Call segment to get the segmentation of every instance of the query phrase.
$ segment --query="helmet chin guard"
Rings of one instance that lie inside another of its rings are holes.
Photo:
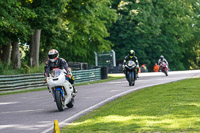
[[[53,59],[48,59],[52,62],[55,62],[57,60]]]

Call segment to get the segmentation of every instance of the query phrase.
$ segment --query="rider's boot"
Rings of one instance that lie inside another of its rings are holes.
[[[51,93],[51,91],[49,87],[47,86],[49,93]]]
[[[128,82],[129,77],[128,79],[128,74],[126,72],[125,77],[126,75],[126,79]]]
[[[138,72],[136,77],[139,78]]]
[[[137,80],[137,76],[136,75],[138,74],[134,74],[134,79]]]
[[[77,93],[77,90],[76,90],[74,85],[72,85],[73,87],[73,93]]]
[[[137,70],[137,76],[135,77],[139,78],[139,73],[138,75],[139,71],[139,67]]]
[[[139,71],[135,70],[134,77],[135,80],[137,80],[138,76],[138,72]]]

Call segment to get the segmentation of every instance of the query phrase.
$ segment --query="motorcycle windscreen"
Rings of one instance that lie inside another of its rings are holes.
[[[132,66],[136,65],[134,61],[128,61],[128,66]]]
[[[50,72],[51,77],[55,78],[59,76],[61,74],[61,70],[59,69],[54,69],[51,71]]]

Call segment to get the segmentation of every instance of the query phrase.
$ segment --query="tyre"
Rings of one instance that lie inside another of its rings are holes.
[[[135,81],[132,81],[132,86],[136,85],[135,84]]]
[[[66,105],[68,108],[72,108],[74,105],[74,99],[72,98],[70,102]]]
[[[132,77],[132,86],[136,85],[135,84],[135,77],[137,76],[133,76],[136,74],[133,72]]]
[[[129,81],[128,79],[129,83],[129,86],[132,86],[132,73],[129,73]]]
[[[132,73],[129,73],[129,86],[134,86],[135,82],[134,77],[134,73],[130,72]]]
[[[168,76],[168,75],[167,71],[164,71],[165,75]]]
[[[55,93],[55,99],[57,107],[59,111],[63,111],[64,109],[64,101],[62,97],[61,92],[58,90],[56,90]]]

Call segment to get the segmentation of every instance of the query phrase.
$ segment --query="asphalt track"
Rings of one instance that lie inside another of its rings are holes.
[[[128,82],[124,79],[121,79],[107,82],[88,85],[78,86],[76,87],[78,91],[77,95],[75,98],[75,104],[73,108],[66,108],[63,112],[58,112],[57,108],[52,96],[47,90],[17,94],[10,95],[4,96],[0,96],[0,133],[48,133],[53,131],[54,120],[58,120],[59,126],[61,128],[66,125],[82,116],[99,107],[117,98],[140,89],[144,89],[147,87],[176,81],[181,80],[188,78],[200,77],[200,70],[195,70],[193,71],[179,71],[169,72],[169,76],[165,76],[164,73],[159,72],[157,73],[142,73],[139,75],[140,77],[136,82],[135,86],[128,86]]]

